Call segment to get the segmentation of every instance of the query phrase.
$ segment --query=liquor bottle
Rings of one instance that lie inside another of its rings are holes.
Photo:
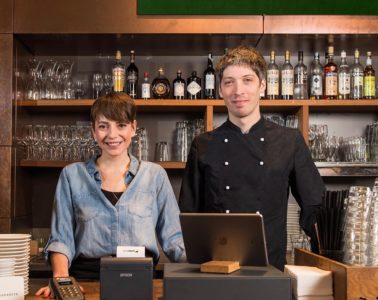
[[[349,99],[350,97],[350,70],[346,60],[346,53],[343,49],[343,51],[341,51],[341,62],[339,66],[338,75],[338,98],[341,99]]]
[[[362,99],[363,97],[363,84],[364,70],[362,66],[359,61],[359,51],[357,48],[354,53],[354,63],[351,68],[351,99]]]
[[[307,67],[304,65],[303,60],[303,51],[298,51],[298,62],[294,69],[294,93],[293,98],[296,99],[308,99],[307,84]]]
[[[158,76],[153,80],[151,89],[154,98],[159,99],[168,98],[170,90],[170,85],[169,81],[164,75],[164,71],[162,67],[158,69]]]
[[[201,80],[197,75],[196,71],[193,71],[191,77],[190,76],[187,80],[187,98],[190,99],[200,99],[201,95]]]
[[[371,57],[372,53],[368,50],[367,55],[366,66],[364,72],[364,98],[367,99],[374,99],[375,97],[375,71],[372,66],[372,61]]]
[[[117,51],[116,54],[116,59],[114,64],[112,68],[112,72],[113,90],[115,92],[123,92],[124,88],[125,76],[125,69],[123,64],[121,60],[121,51]]]
[[[141,98],[144,99],[150,99],[151,97],[151,86],[149,80],[149,74],[146,70],[144,73],[144,80],[141,86]]]
[[[318,52],[315,52],[314,57],[314,59],[311,64],[310,69],[310,99],[314,100],[315,99],[322,99],[323,95],[323,66],[321,65]]]
[[[213,67],[213,62],[212,53],[208,53],[208,62],[206,70],[204,72],[205,83],[204,90],[204,98],[207,99],[215,99],[216,95],[216,82],[215,71]]]
[[[126,70],[126,91],[129,96],[134,99],[137,98],[138,80],[138,69],[135,64],[135,54],[134,50],[130,50],[130,63]]]
[[[286,50],[285,55],[285,62],[282,66],[281,73],[281,93],[282,99],[293,99],[294,83],[294,71],[293,67],[290,62],[290,52]]]
[[[337,98],[338,86],[337,65],[333,62],[334,51],[334,47],[329,45],[328,50],[328,61],[326,65],[324,67],[324,74],[325,78],[324,85],[324,93],[325,99],[335,99]]]
[[[275,62],[275,52],[271,51],[270,59],[270,63],[268,64],[267,71],[267,99],[273,100],[274,99],[278,99],[279,97],[279,69],[276,63]]]
[[[182,74],[181,70],[178,70],[177,73],[177,77],[174,79],[173,84],[173,93],[174,99],[184,99],[185,93],[185,81],[182,77],[181,78]]]

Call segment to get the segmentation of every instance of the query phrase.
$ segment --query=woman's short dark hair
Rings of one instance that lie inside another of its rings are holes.
[[[92,127],[94,127],[95,122],[102,116],[112,121],[130,123],[136,120],[136,106],[134,100],[128,95],[124,93],[111,93],[97,99],[93,104],[91,108],[91,112],[90,117],[91,117]]]

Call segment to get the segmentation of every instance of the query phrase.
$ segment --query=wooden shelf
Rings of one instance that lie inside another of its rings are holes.
[[[373,177],[378,177],[378,164],[361,164],[339,163],[330,163],[316,162],[319,172],[324,177],[334,176]],[[69,164],[73,163],[75,161],[60,161],[28,160],[22,159],[19,164],[20,167],[45,168],[62,168]],[[184,162],[171,161],[161,162],[155,162],[154,163],[161,165],[164,169],[169,170],[181,170],[185,168],[186,163]]]
[[[321,176],[326,177],[338,176],[339,177],[378,177],[378,164],[370,163],[350,163],[338,162],[334,163],[322,162],[315,162]]]
[[[20,160],[19,166],[22,167],[43,168],[62,168],[69,164],[76,162],[74,161],[61,161],[39,160],[28,160],[22,159],[24,160]],[[166,161],[164,162],[153,162],[160,165],[165,169],[172,170],[176,170],[184,169],[186,164],[185,162],[170,161]]]
[[[358,100],[308,100],[310,99],[302,100],[270,100],[262,99],[259,104],[263,107],[285,107],[289,106],[294,107],[306,106],[315,107],[341,107],[345,106],[358,107],[369,107],[378,106],[378,99],[366,100],[362,99]],[[186,99],[182,100],[168,99],[151,99],[147,100],[139,99],[135,99],[136,106],[149,107],[159,107],[182,106],[224,106],[224,101],[220,99],[211,100],[205,99],[190,100]],[[44,100],[20,100],[15,103],[19,107],[54,107],[77,106],[84,106],[89,107],[93,104],[94,99],[53,100]]]

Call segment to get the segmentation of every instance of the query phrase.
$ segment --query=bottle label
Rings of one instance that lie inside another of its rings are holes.
[[[132,72],[133,73],[129,73],[127,76],[127,81],[130,83],[136,83],[137,79],[136,73]]]
[[[151,98],[150,89],[150,84],[148,83],[142,83],[141,89],[142,87],[141,94],[142,99],[149,99]]]
[[[338,81],[339,79],[339,94],[342,95],[346,95],[350,94],[350,74],[344,73],[340,73],[339,76]]]
[[[306,84],[307,86],[307,72],[299,72],[294,75],[294,80],[295,84],[299,85],[303,85]]]
[[[201,87],[197,82],[193,81],[192,82],[188,84],[187,89],[187,90],[191,95],[195,95],[201,91]]]
[[[351,98],[354,99],[359,99],[363,98],[363,72],[354,72],[356,73],[352,73],[351,82]]]
[[[167,90],[167,87],[164,83],[160,82],[155,85],[155,93],[158,95],[162,95],[166,94]]]
[[[112,71],[113,89],[116,92],[122,92],[124,89],[125,76],[125,72],[124,68],[120,67],[114,67]]]
[[[311,96],[322,96],[323,92],[322,80],[322,76],[320,75],[313,75],[311,79]]]
[[[326,73],[325,78],[325,92],[326,96],[337,96],[337,73],[333,72],[328,72],[330,73]]]
[[[206,74],[205,79],[205,89],[215,89],[215,75],[213,74]]]
[[[291,68],[290,70],[282,70],[282,91],[282,95],[288,95],[292,96],[293,95],[294,87],[294,72]]]
[[[268,70],[267,73],[267,95],[278,95],[279,93],[279,70]]]
[[[364,96],[367,97],[375,97],[375,76],[365,76],[364,79]]]
[[[185,91],[185,86],[183,82],[177,82],[175,83],[174,84],[174,97],[184,97]]]

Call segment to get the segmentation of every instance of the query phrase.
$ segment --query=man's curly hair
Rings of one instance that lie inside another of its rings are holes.
[[[261,81],[266,78],[266,63],[264,58],[259,51],[252,47],[248,46],[241,45],[231,50],[221,57],[219,61],[216,66],[216,70],[219,76],[220,82],[222,79],[224,70],[229,66],[236,65],[244,65],[251,68],[254,71]]]

